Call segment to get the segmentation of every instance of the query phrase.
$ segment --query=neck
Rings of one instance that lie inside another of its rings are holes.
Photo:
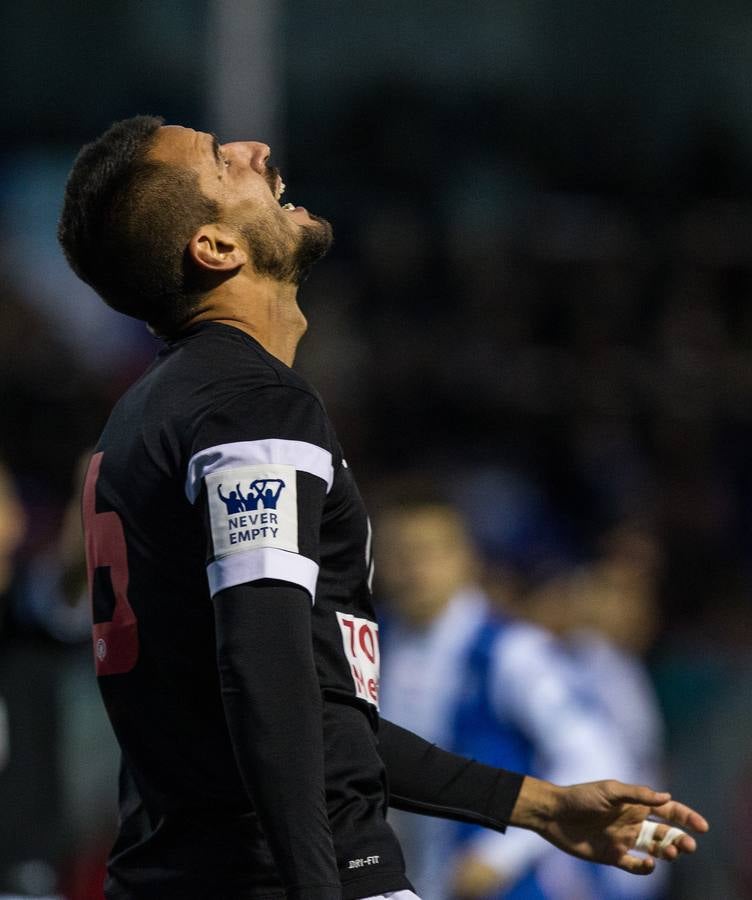
[[[204,302],[199,312],[190,319],[189,325],[207,321],[217,322],[235,327],[254,338],[270,353],[288,366],[293,364],[298,344],[307,328],[307,322],[297,303],[297,286],[273,281],[269,279],[254,279],[252,283],[246,283],[241,291],[241,284],[230,290],[228,285],[213,291]]]

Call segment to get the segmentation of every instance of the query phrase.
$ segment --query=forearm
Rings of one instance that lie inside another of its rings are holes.
[[[277,584],[244,585],[223,591],[214,598],[217,633],[217,647],[223,704],[240,772],[272,851],[288,897],[298,900],[339,900],[341,893],[325,799],[323,739],[320,691],[311,649],[310,628],[310,600],[300,588]]]
[[[523,776],[476,762],[441,749],[408,731],[382,718],[379,729],[380,752],[385,765],[390,787],[390,806],[403,810],[476,824],[502,831],[510,821],[510,816],[519,791]]]

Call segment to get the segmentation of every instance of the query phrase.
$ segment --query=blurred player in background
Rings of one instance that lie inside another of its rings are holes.
[[[606,673],[573,665],[564,648],[544,630],[496,611],[478,584],[482,570],[465,523],[454,507],[435,491],[401,491],[399,500],[383,509],[376,521],[379,579],[391,613],[387,629],[382,629],[383,714],[455,752],[504,767],[528,771],[553,781],[574,783],[616,772],[621,779],[645,778],[646,771],[630,750],[655,724],[655,709],[645,722],[633,708],[627,735],[618,727],[609,710],[623,702],[623,685],[614,671],[597,686],[591,683]],[[634,880],[621,873],[562,857],[537,835],[516,829],[502,837],[475,827],[399,814],[393,817],[417,889],[435,900],[448,897],[544,898],[548,900],[623,900],[659,896],[661,879]],[[597,694],[609,694],[607,706]],[[553,865],[558,878],[548,875]]]
[[[664,725],[656,694],[643,659],[652,644],[660,624],[657,600],[657,583],[662,563],[660,546],[648,526],[635,522],[624,521],[612,527],[601,539],[599,553],[588,563],[553,576],[522,596],[518,609],[520,614],[557,634],[567,655],[577,670],[586,674],[589,688],[607,714],[619,743],[632,761],[632,778],[649,784],[663,781]],[[659,888],[622,880],[617,872],[598,870],[596,882],[617,898],[635,896],[641,888]],[[565,879],[573,880],[579,868],[553,854],[547,861],[543,877],[546,883],[559,884]]]
[[[633,522],[623,522],[609,530],[602,539],[600,552],[592,562],[554,576],[526,594],[517,608],[520,614],[557,634],[577,667],[588,672],[591,687],[619,730],[620,739],[637,763],[640,778],[661,779],[664,729],[656,694],[645,666],[644,657],[652,645],[660,624],[657,596],[657,583],[661,568],[661,550],[650,529]],[[608,690],[608,683],[619,683],[618,694]]]
[[[507,822],[537,831],[564,850],[645,874],[655,865],[631,854],[651,810],[679,825],[705,829],[701,816],[651,790],[610,781],[564,788],[446,753],[378,716],[378,629],[371,603],[371,529],[353,477],[316,391],[290,368],[307,322],[297,304],[298,285],[331,244],[331,226],[301,207],[280,203],[283,187],[267,146],[254,140],[221,145],[214,136],[142,116],[118,123],[81,152],[69,177],[59,235],[70,264],[113,308],[146,321],[166,342],[155,362],[117,404],[92,456],[82,497],[94,622],[94,655],[102,695],[123,753],[120,833],[110,858],[108,898],[287,898],[321,900],[413,896],[398,843],[384,817],[387,804],[505,830]],[[660,826],[649,847],[668,859],[695,848],[694,840]]]

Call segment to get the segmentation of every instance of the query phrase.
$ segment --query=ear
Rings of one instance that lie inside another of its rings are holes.
[[[243,247],[236,232],[221,223],[211,223],[203,226],[195,232],[188,244],[188,252],[195,265],[201,270],[217,272],[227,272],[235,270],[244,265],[248,260],[247,252]]]

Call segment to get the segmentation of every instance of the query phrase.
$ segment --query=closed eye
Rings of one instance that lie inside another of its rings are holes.
[[[211,136],[212,142],[212,152],[217,165],[220,165],[226,168],[229,168],[231,162],[223,155],[219,141],[216,135],[212,134]]]

